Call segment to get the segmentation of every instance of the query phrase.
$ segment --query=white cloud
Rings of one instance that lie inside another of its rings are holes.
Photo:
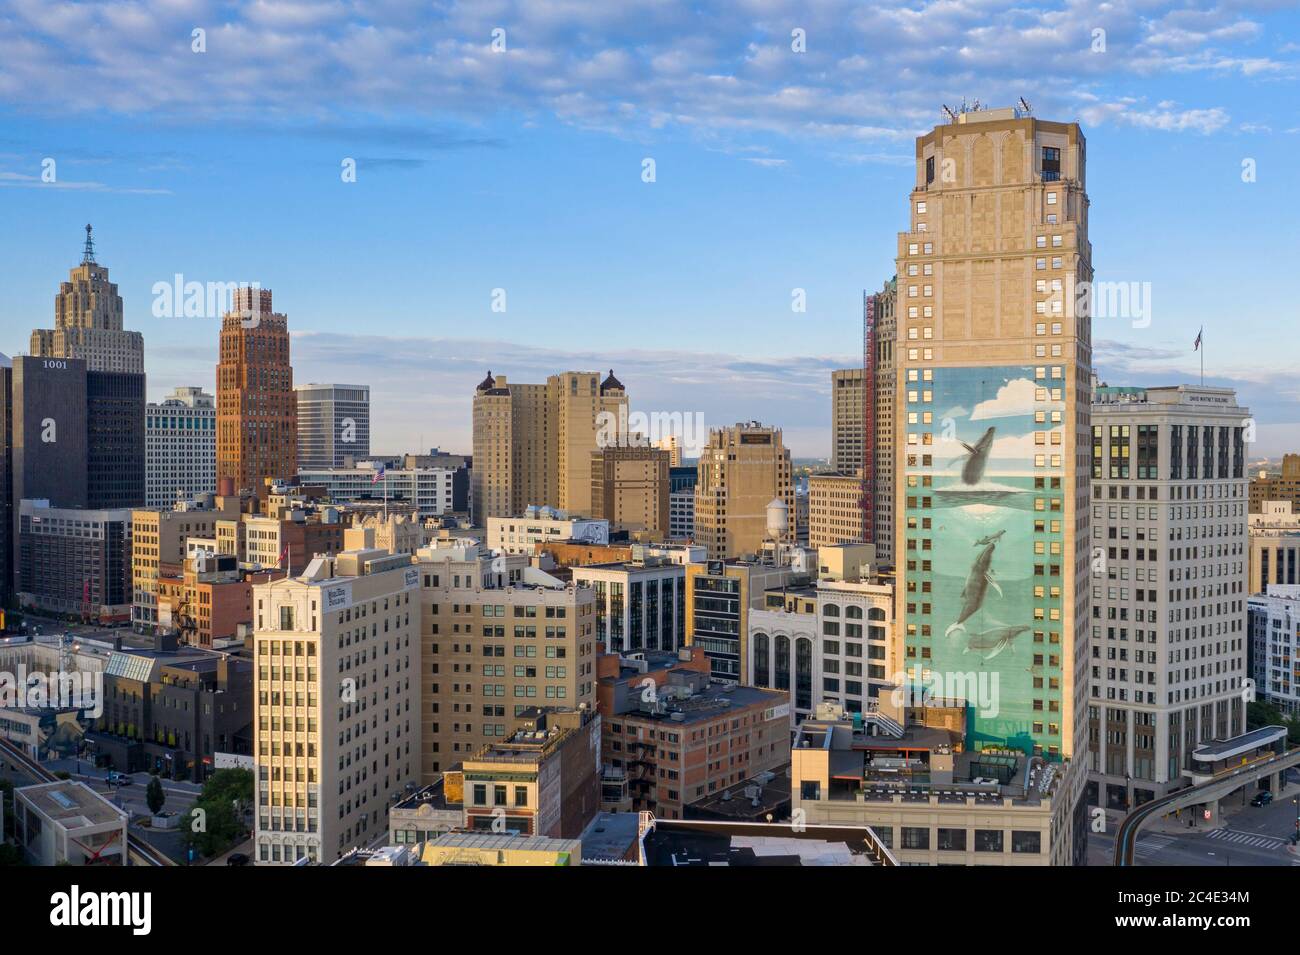
[[[1036,406],[1035,396],[1036,386],[1032,380],[1020,378],[1011,380],[1005,385],[999,388],[995,398],[977,403],[970,416],[970,421],[984,420],[1032,414]]]

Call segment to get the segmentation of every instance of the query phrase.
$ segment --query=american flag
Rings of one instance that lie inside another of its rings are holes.
[[[1203,327],[1198,333],[1194,342],[1194,352],[1198,350],[1202,343]]]
[[[372,477],[372,485],[385,476],[386,470],[385,465],[381,464],[379,467],[374,473]]]

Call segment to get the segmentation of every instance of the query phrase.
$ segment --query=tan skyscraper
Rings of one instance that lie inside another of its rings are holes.
[[[781,429],[750,422],[711,431],[708,446],[701,450],[696,489],[695,522],[696,542],[707,547],[710,560],[758,553],[767,535],[767,506],[775,500],[785,502],[787,509],[787,530],[784,539],[791,543],[795,540],[794,514],[795,506],[790,453],[784,448]]]
[[[143,374],[143,340],[141,332],[123,330],[123,304],[116,284],[109,281],[109,270],[95,261],[92,229],[88,223],[82,263],[70,270],[68,281],[61,284],[55,300],[55,329],[34,329],[30,341],[31,356],[38,357],[85,359],[87,370]]]
[[[859,367],[832,371],[832,449],[830,465],[834,472],[851,475],[858,474],[863,465],[864,395],[864,368]]]
[[[356,550],[313,559],[301,575],[256,586],[253,590],[254,616],[256,767],[255,851],[257,864],[292,864],[304,858],[320,863],[329,863],[354,846],[366,844],[387,831],[389,806],[419,775],[422,750],[420,732],[420,619],[418,576],[408,557],[377,550]]]
[[[591,516],[591,455],[599,448],[598,439],[616,437],[626,429],[627,394],[612,371],[603,381],[597,372],[568,372],[548,377],[546,384],[512,384],[503,376],[490,374],[476,388],[473,410],[472,508],[474,524],[485,527],[486,518],[518,516],[528,505],[549,505],[575,516]]]
[[[662,540],[668,536],[669,471],[671,451],[650,447],[611,447],[596,451],[591,458],[592,504],[591,518],[602,518],[609,521],[611,531],[645,532],[647,539]]]
[[[414,568],[420,582],[420,717],[423,746],[422,773],[425,784],[490,743],[506,738],[526,709],[542,706],[595,708],[596,598],[593,588],[566,583],[528,566],[528,557],[495,555],[472,540],[437,540],[416,554]]]
[[[297,475],[297,413],[286,315],[272,312],[272,290],[243,287],[232,291],[232,309],[224,316],[220,337],[220,360],[217,371],[217,479],[233,477],[236,491],[248,490],[262,496],[266,478],[291,479]]]
[[[952,680],[977,668],[989,697],[973,709],[973,734],[985,746],[1014,747],[1066,765],[1051,861],[1076,862],[1085,842],[1082,795],[1087,748],[1090,384],[1090,319],[1072,308],[1077,285],[1091,281],[1084,138],[1077,124],[1040,121],[1015,108],[962,113],[916,141],[916,184],[910,196],[909,230],[899,235],[897,336],[895,558],[900,580],[901,662],[918,681]]]

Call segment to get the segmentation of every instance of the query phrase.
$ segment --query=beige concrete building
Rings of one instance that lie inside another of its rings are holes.
[[[626,531],[644,540],[665,540],[669,532],[669,466],[671,455],[669,451],[645,447],[608,447],[594,452],[591,457],[591,482],[592,518],[608,520],[611,531]]]
[[[862,481],[855,475],[832,473],[809,475],[808,482],[809,514],[808,531],[808,546],[815,549],[828,545],[863,541],[863,513],[861,505]]]
[[[488,517],[519,515],[530,505],[547,505],[580,515],[592,513],[590,455],[598,449],[598,435],[616,436],[621,422],[627,421],[627,393],[612,371],[603,381],[597,372],[566,372],[548,377],[546,384],[513,384],[490,373],[476,388],[473,405],[473,468],[471,473],[473,521],[483,527]]]
[[[1251,479],[1249,487],[1249,510],[1251,514],[1262,512],[1264,501],[1290,501],[1295,511],[1300,511],[1300,454],[1285,454],[1280,469],[1275,475],[1262,470]]]
[[[795,539],[795,496],[790,454],[783,444],[781,430],[754,421],[711,431],[708,446],[702,450],[698,465],[695,513],[695,541],[706,546],[710,559],[722,559],[758,553],[767,536],[768,506],[775,499],[785,503],[787,510],[787,528],[783,539],[793,543]]]
[[[1016,751],[997,752],[968,750],[963,736],[964,706],[931,700],[927,706],[904,716],[906,726],[873,712],[860,727],[833,706],[799,725],[792,751],[792,809],[807,825],[868,826],[903,865],[953,865],[1031,866],[1070,864],[1070,830],[1057,827],[1056,818],[1064,811],[1056,803],[1069,799],[1060,765]]]
[[[1187,385],[1146,389],[1096,386],[1092,405],[1091,596],[1088,803],[1112,809],[1130,808],[1188,784],[1198,744],[1235,736],[1245,731],[1244,681],[1247,677],[1247,488],[1244,429],[1250,410],[1238,405],[1233,390]]]
[[[55,300],[55,329],[33,329],[30,341],[30,354],[35,357],[85,359],[87,371],[144,374],[142,333],[123,329],[123,305],[116,283],[110,282],[108,269],[96,262],[90,225],[86,225],[85,249],[82,262],[69,271],[69,280],[61,284]]]
[[[259,864],[291,864],[304,857],[325,864],[387,832],[389,807],[419,776],[421,755],[419,574],[407,556],[362,549],[314,559],[302,574],[254,587],[256,782],[255,861]]]
[[[702,647],[709,661],[711,677],[718,682],[752,685],[754,681],[749,665],[751,657],[749,648],[750,616],[753,611],[764,607],[766,592],[808,577],[787,563],[728,560],[686,564],[686,593],[685,622],[688,646]],[[811,698],[811,685],[797,687],[793,696],[798,706]]]
[[[918,138],[907,230],[898,235],[895,429],[898,469],[894,481],[895,561],[899,574],[899,619],[907,663],[944,680],[985,656],[1004,677],[997,716],[975,715],[975,726],[985,746],[1002,745],[1066,762],[1055,828],[1076,834],[1065,856],[1082,862],[1087,818],[1081,803],[1087,745],[1089,400],[1091,365],[1091,314],[1074,302],[1092,280],[1084,138],[1078,124],[1046,121],[1012,108],[963,112]],[[991,577],[1007,582],[996,589],[983,583]]]
[[[608,545],[610,528],[608,520],[567,515],[563,512],[544,506],[530,506],[522,511],[518,517],[489,517],[486,522],[486,542],[489,549],[507,554],[532,555],[540,545],[570,542],[600,546]]]
[[[435,542],[416,554],[421,606],[420,731],[425,742],[421,779],[423,785],[488,744],[505,739],[518,718],[531,707],[595,707],[595,593],[589,588],[569,585],[528,565],[527,557],[493,554],[471,541]]]
[[[186,542],[192,538],[212,538],[215,534],[217,521],[238,514],[239,499],[223,497],[201,501],[179,502],[174,509],[139,509],[132,511],[132,625],[150,631],[158,624],[157,582],[162,564],[180,566],[186,557]]]
[[[1258,511],[1248,514],[1249,556],[1249,572],[1248,593],[1252,595],[1265,593],[1270,585],[1300,585],[1300,514],[1290,500],[1280,501],[1265,500],[1259,503]]]

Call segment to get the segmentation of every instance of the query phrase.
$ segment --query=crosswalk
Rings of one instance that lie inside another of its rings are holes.
[[[1137,858],[1149,858],[1176,841],[1176,837],[1165,835],[1140,835],[1134,852]]]
[[[1218,829],[1207,833],[1208,838],[1230,843],[1256,848],[1271,850],[1280,849],[1286,845],[1285,841],[1268,836],[1227,829]]]

